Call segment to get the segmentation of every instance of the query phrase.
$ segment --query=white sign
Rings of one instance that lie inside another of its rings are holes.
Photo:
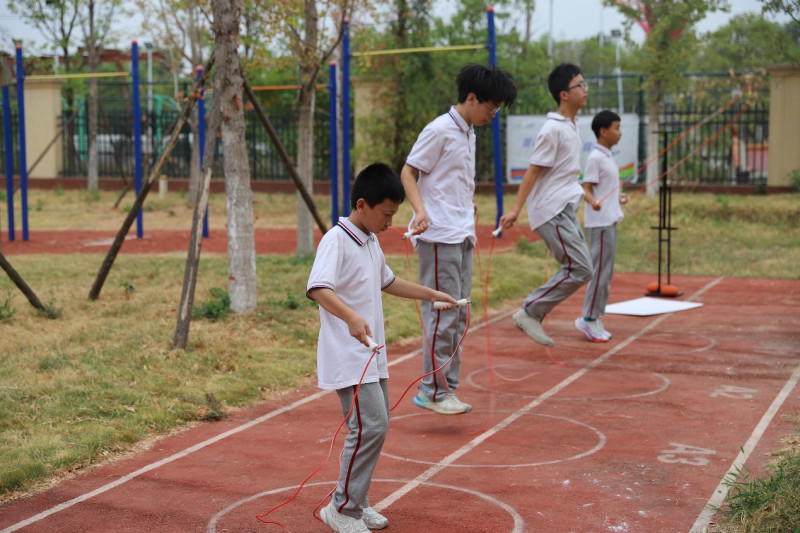
[[[507,121],[507,181],[511,183],[519,183],[528,167],[537,134],[547,119],[545,115],[509,115]],[[621,115],[621,125],[622,137],[620,141],[612,150],[616,162],[620,168],[620,178],[627,181],[636,171],[638,145],[639,119],[637,114],[631,113]],[[578,123],[582,142],[581,163],[582,169],[589,154],[597,139],[591,129],[592,116],[579,116]]]

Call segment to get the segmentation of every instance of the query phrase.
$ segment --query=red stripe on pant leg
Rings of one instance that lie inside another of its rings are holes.
[[[345,483],[343,490],[345,499],[343,504],[337,509],[340,513],[349,501],[349,494],[348,490],[349,486],[349,482],[356,457],[360,448],[362,433],[362,425],[360,415],[360,408],[357,393],[357,386],[354,386],[354,407],[356,415],[356,419],[358,426],[358,436],[355,448],[351,456]]]
[[[605,231],[600,231],[600,259],[598,271],[593,274],[598,280],[602,271],[603,265],[603,257],[604,237]],[[590,309],[594,309],[594,305],[599,287],[599,283],[598,281],[595,285],[594,291],[592,295],[592,299]],[[593,318],[598,318],[597,316]]]
[[[436,310],[432,308],[432,312],[437,312],[434,330],[432,334],[431,341],[430,357],[431,359],[431,370],[437,370],[437,363],[435,355],[435,351],[437,334],[440,321],[440,311]],[[438,244],[434,244],[435,289],[439,291],[439,284],[438,275],[439,271],[438,264]],[[438,391],[438,384],[437,373],[433,373],[433,377],[434,387],[433,396],[430,400],[435,401]]]
[[[570,278],[570,274],[572,269],[572,263],[571,258],[567,252],[566,247],[562,238],[560,234],[560,226],[556,226],[556,230],[558,235],[559,240],[561,243],[563,252],[567,259],[568,263],[567,269],[567,273],[563,279],[558,282],[544,293],[534,300],[533,300],[526,305],[526,307],[534,304],[537,300],[542,298],[548,294],[557,287],[563,282]]]

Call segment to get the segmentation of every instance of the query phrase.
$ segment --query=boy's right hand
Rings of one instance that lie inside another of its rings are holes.
[[[421,213],[417,213],[412,220],[410,225],[410,229],[413,235],[417,235],[427,230],[429,225],[427,216],[425,212]]]
[[[508,228],[512,226],[517,220],[520,212],[513,211],[512,211],[502,216],[501,217],[498,223],[498,227],[504,228]]]

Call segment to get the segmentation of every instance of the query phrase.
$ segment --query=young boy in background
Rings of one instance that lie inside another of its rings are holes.
[[[591,262],[584,235],[576,215],[584,192],[579,184],[581,143],[576,117],[577,113],[587,105],[588,87],[578,66],[561,63],[548,76],[548,87],[558,106],[557,113],[548,113],[546,122],[537,136],[530,164],[519,187],[513,208],[500,218],[499,227],[508,228],[517,220],[523,205],[527,203],[529,225],[546,244],[561,267],[543,286],[537,288],[524,300],[522,308],[513,315],[514,324],[535,341],[546,346],[554,346],[554,341],[543,331],[542,322],[549,312],[592,278]]]
[[[337,532],[360,533],[388,527],[388,519],[370,507],[368,497],[370,482],[388,430],[389,414],[387,354],[384,348],[373,354],[369,341],[374,340],[376,347],[385,344],[382,292],[401,297],[456,304],[456,300],[444,293],[395,277],[387,265],[376,235],[389,227],[405,195],[402,184],[396,174],[385,164],[375,163],[361,171],[354,182],[351,194],[352,213],[324,235],[319,245],[307,285],[307,296],[320,305],[320,326],[317,361],[319,388],[336,390],[349,428],[341,458],[339,480],[331,501],[320,513],[322,521]]]
[[[598,113],[593,119],[591,126],[597,140],[585,163],[583,181],[584,197],[586,208],[584,215],[584,226],[589,239],[593,270],[593,276],[587,287],[583,307],[583,316],[575,319],[575,327],[593,342],[607,342],[612,335],[605,328],[600,318],[604,313],[608,301],[617,245],[617,225],[624,217],[620,204],[627,202],[627,195],[620,194],[619,169],[613,158],[612,149],[621,139],[621,118],[615,113],[607,109]]]
[[[476,243],[474,194],[475,186],[475,127],[489,123],[501,108],[510,106],[516,97],[516,89],[512,76],[496,67],[469,64],[462,67],[457,77],[458,103],[426,126],[418,137],[401,172],[401,179],[414,212],[408,228],[414,233],[412,243],[418,252],[420,284],[448,293],[457,299],[468,299],[471,293],[473,250]],[[418,394],[413,399],[414,405],[441,414],[449,415],[470,412],[472,407],[455,396],[460,381],[460,340],[466,328],[467,308],[443,311],[433,309],[431,303],[423,303],[423,377]]]

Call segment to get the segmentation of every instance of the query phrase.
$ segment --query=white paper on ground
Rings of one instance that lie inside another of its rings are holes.
[[[686,310],[702,306],[702,303],[688,302],[660,298],[642,297],[641,298],[607,305],[605,311],[606,314],[614,314],[638,316],[647,316]]]

